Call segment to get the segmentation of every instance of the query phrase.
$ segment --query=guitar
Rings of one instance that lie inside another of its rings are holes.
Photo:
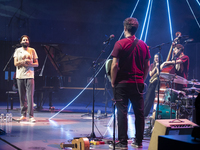
[[[106,73],[109,80],[111,83],[111,69],[112,59],[108,59],[107,61],[106,59],[105,67]]]
[[[88,138],[84,137],[85,138],[74,139],[72,140],[72,144],[67,144],[61,143],[60,146],[63,150],[65,147],[72,147],[72,150],[89,150],[90,148],[90,144]]]

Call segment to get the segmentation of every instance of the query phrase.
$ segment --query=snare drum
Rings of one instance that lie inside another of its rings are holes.
[[[183,91],[179,91],[169,88],[167,88],[164,95],[164,100],[166,104],[169,104],[171,99],[171,103],[175,103],[177,101],[175,100],[181,99],[181,98],[186,96],[186,93]]]

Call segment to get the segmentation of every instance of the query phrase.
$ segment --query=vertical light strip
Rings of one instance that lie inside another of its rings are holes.
[[[188,0],[185,1],[187,2],[190,9],[197,23],[197,24],[199,27],[200,29],[200,25],[192,9],[188,1]],[[198,1],[198,3],[199,3],[199,2]]]
[[[131,17],[133,17],[133,15],[137,7],[140,0],[138,0],[130,16]],[[122,37],[124,33],[124,32],[123,30],[118,40],[120,40]],[[106,58],[109,59],[110,58],[111,54],[110,52],[110,55]],[[104,66],[104,65],[103,64],[103,66]]]
[[[128,110],[128,112],[130,112],[132,107],[132,103],[130,102]]]
[[[140,37],[140,39],[142,39],[144,30],[146,24],[147,16],[149,11],[150,1],[152,0],[149,0],[146,13],[143,25],[142,31]]]
[[[135,11],[140,0],[138,0],[133,10],[131,15],[129,16],[132,17]]]
[[[200,7],[200,2],[197,0],[196,1],[199,5]]]
[[[172,27],[171,22],[171,18],[169,5],[169,1],[167,0],[167,5],[168,15],[169,21],[170,31],[171,37],[171,41],[173,41]]]
[[[148,15],[148,19],[146,31],[144,41],[146,44],[147,35],[149,27],[150,18],[151,16],[151,12],[152,8],[153,0],[152,0],[150,6],[150,10]]]
[[[107,128],[103,135],[104,136],[105,136],[112,123],[114,119],[114,116],[113,114],[107,125]],[[116,116],[117,114],[117,110],[116,108],[114,113],[116,114],[115,115]],[[116,117],[115,117],[116,120],[117,117]]]
[[[128,132],[130,135],[130,137],[134,137],[135,133],[134,135],[135,132],[135,128],[134,123],[133,115],[129,115],[128,118],[128,128],[129,132]]]

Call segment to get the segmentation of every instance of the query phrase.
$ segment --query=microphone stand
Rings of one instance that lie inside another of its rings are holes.
[[[105,51],[105,50],[109,44],[110,42],[110,40],[108,40],[105,47],[104,48],[100,53],[96,60],[95,61],[94,60],[92,64],[93,70],[93,79],[92,77],[93,81],[93,99],[92,103],[93,101],[92,114],[92,134],[91,132],[89,139],[90,137],[93,141],[94,138],[96,138],[96,136],[94,132],[94,110],[95,96],[95,81],[96,73],[95,75],[96,71],[97,63],[101,56]]]
[[[3,70],[4,72],[7,68],[7,67],[12,59],[15,52],[16,51],[14,51],[10,58],[5,66]],[[17,44],[15,45],[13,45],[12,48],[16,48],[15,49],[19,47],[21,45]],[[9,80],[9,77],[8,78]]]
[[[159,69],[158,74],[158,81],[157,92],[158,90],[157,95],[157,104],[156,115],[155,120],[159,118],[159,95],[160,91],[159,93],[160,87],[160,70],[161,72],[160,67],[161,56],[161,52],[162,46],[163,46],[172,42],[170,41],[171,42],[163,43],[152,48],[151,49],[151,50],[154,49],[158,48],[159,50],[158,55],[159,53],[159,63],[158,68],[159,66],[158,71]]]

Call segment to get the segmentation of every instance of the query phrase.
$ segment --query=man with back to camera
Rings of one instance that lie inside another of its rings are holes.
[[[131,101],[135,116],[135,140],[131,145],[134,147],[142,148],[142,144],[144,129],[144,103],[143,96],[144,82],[148,74],[150,64],[149,60],[151,56],[148,48],[146,44],[142,40],[138,40],[135,36],[139,24],[136,18],[128,18],[123,21],[124,29],[124,34],[125,38],[120,40],[116,42],[112,53],[113,59],[111,67],[111,85],[113,88],[114,99],[116,100],[117,111],[118,131],[118,138],[119,142],[115,143],[115,147],[122,149],[127,149],[128,139],[127,131],[128,129],[128,122],[127,118],[128,106],[128,101]],[[113,148],[113,143],[108,147]]]
[[[34,67],[38,67],[38,57],[36,52],[34,48],[29,47],[29,38],[27,35],[23,35],[20,39],[20,45],[21,43],[22,47],[16,49],[13,58],[14,56],[14,64],[16,67],[16,74],[17,84],[19,93],[21,112],[21,117],[18,119],[19,121],[26,120],[27,110],[28,108],[29,121],[31,122],[35,122],[35,118],[34,120],[33,116],[34,90]],[[27,109],[27,105],[28,103],[28,107]]]

